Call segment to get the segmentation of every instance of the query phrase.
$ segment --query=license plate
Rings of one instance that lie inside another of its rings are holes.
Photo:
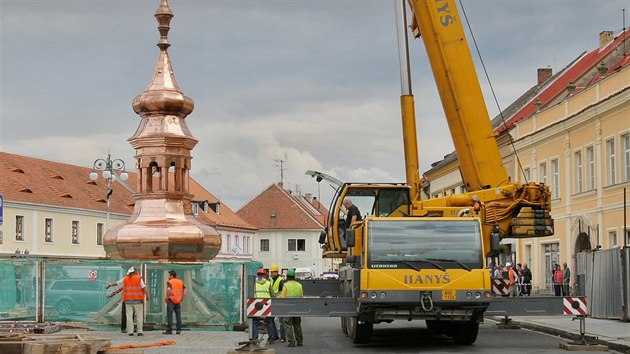
[[[456,291],[454,290],[443,290],[442,293],[442,300],[447,301],[452,300],[456,300]]]

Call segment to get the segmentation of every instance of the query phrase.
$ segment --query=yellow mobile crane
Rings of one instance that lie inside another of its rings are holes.
[[[310,175],[336,184],[337,190],[332,202],[326,229],[320,237],[324,257],[345,259],[339,275],[341,297],[354,299],[354,312],[342,314],[342,330],[356,343],[364,343],[370,340],[374,324],[402,319],[424,319],[429,328],[445,332],[460,344],[471,344],[476,340],[479,325],[490,303],[491,279],[486,263],[488,257],[497,255],[501,238],[545,237],[553,234],[553,220],[550,215],[550,191],[544,184],[511,182],[503,165],[458,11],[454,0],[407,0],[413,22],[410,27],[414,35],[423,39],[454,144],[466,192],[435,199],[422,199],[423,180],[419,174],[414,105],[410,82],[406,31],[399,39],[406,49],[401,52],[403,87],[401,98],[406,175],[406,183],[344,183],[318,172],[308,171]],[[362,220],[345,226],[343,202],[350,198],[367,216]],[[396,10],[405,25],[407,7],[403,4]]]

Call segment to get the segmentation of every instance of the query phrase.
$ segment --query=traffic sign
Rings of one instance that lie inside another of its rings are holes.
[[[563,308],[564,314],[569,315],[587,315],[587,302],[586,297],[563,297]]]
[[[267,298],[250,298],[247,302],[247,317],[268,317],[271,313],[271,299]]]
[[[95,270],[90,270],[88,276],[89,281],[92,282],[96,281],[97,279],[97,271]]]

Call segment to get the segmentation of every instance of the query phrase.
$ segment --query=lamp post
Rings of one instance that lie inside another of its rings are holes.
[[[107,181],[106,206],[106,216],[105,231],[108,231],[108,226],[110,210],[110,198],[113,192],[112,186],[112,182],[119,178],[123,181],[127,180],[128,176],[126,170],[124,161],[120,159],[111,159],[111,155],[108,153],[107,159],[98,159],[94,161],[92,171],[89,176],[91,180],[96,181],[98,178],[98,174],[95,170],[102,170],[102,177]],[[117,178],[116,170],[121,171]]]

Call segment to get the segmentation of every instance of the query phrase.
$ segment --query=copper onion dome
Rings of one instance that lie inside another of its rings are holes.
[[[183,94],[175,79],[167,49],[170,45],[167,37],[173,15],[167,0],[162,0],[155,15],[160,33],[160,40],[157,45],[161,50],[150,86],[133,100],[133,110],[142,118],[139,126],[129,142],[135,148],[138,173],[134,212],[126,223],[108,230],[104,238],[104,248],[109,257],[117,259],[157,259],[173,261],[203,261],[213,259],[221,248],[221,237],[215,229],[196,218],[192,212],[191,200],[193,196],[189,192],[189,174],[192,159],[191,151],[197,143],[186,124],[185,117],[193,111],[194,101]]]

